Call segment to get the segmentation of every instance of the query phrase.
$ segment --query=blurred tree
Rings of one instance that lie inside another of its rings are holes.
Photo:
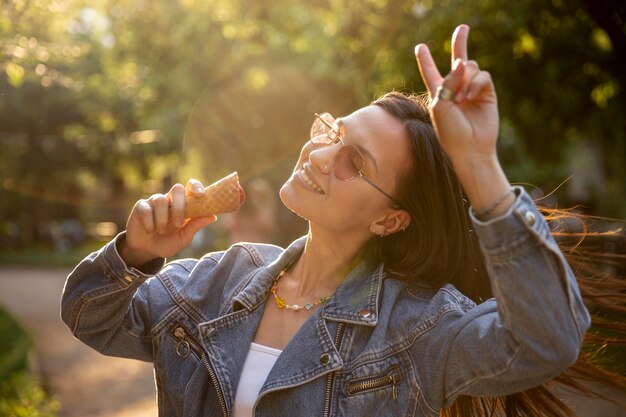
[[[18,228],[20,237],[27,243],[37,239],[40,225],[60,215],[59,199],[68,194],[68,186],[72,184],[66,180],[71,174],[59,168],[70,166],[78,157],[77,149],[62,140],[62,132],[66,125],[82,120],[75,94],[80,87],[65,70],[68,59],[82,55],[84,51],[80,44],[67,43],[67,38],[56,39],[59,23],[47,25],[43,23],[52,15],[42,2],[27,2],[10,1],[2,3],[2,14],[0,18],[0,47],[3,52],[0,60],[4,73],[0,80],[1,97],[0,106],[0,132],[3,203],[0,208],[3,219],[13,219],[12,223],[2,222],[3,227]],[[34,198],[34,194],[42,196],[46,194],[55,197],[57,201],[44,201],[40,198]],[[56,15],[62,16],[61,9]]]
[[[255,0],[106,0],[95,6],[85,1],[30,0],[0,2],[0,194],[1,236],[20,225],[29,241],[37,238],[40,223],[65,217],[114,220],[122,227],[125,214],[138,196],[165,190],[173,182],[195,176],[207,182],[237,168],[244,180],[263,175],[278,187],[287,176],[307,133],[313,112],[326,111],[341,115],[369,102],[375,96],[391,89],[423,90],[412,51],[416,42],[427,42],[444,72],[448,70],[450,32],[460,21],[471,24],[470,54],[495,77],[503,117],[501,155],[512,180],[530,182],[550,190],[570,175],[575,164],[582,179],[588,169],[597,169],[596,182],[582,182],[582,198],[600,214],[625,218],[626,131],[625,106],[626,14],[624,2],[577,0],[523,0],[504,6],[496,0],[415,0],[310,0],[306,2]],[[571,155],[589,156],[585,161]]]

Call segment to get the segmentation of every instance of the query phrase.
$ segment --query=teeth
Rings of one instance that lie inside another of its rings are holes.
[[[312,181],[307,175],[304,171],[301,171],[301,178],[312,188],[319,193],[324,194],[323,190]]]

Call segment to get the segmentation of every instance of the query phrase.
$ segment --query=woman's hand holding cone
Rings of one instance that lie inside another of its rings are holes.
[[[237,174],[234,173],[205,188],[200,181],[193,179],[189,180],[186,185],[176,184],[165,194],[155,194],[146,199],[139,200],[132,209],[126,228],[126,238],[118,243],[118,249],[122,258],[128,266],[140,267],[154,259],[171,257],[190,244],[194,236],[200,229],[218,220],[214,214],[236,211],[243,202],[245,196],[239,184]]]

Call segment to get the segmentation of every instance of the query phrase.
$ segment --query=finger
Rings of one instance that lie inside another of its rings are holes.
[[[453,63],[452,70],[446,76],[443,80],[441,85],[444,87],[449,89],[456,93],[462,85],[465,74],[465,65],[463,65],[463,61],[459,58]]]
[[[452,90],[455,94],[462,84],[464,75],[465,68],[461,59],[457,59],[453,65],[453,69],[443,80],[440,86],[446,89]],[[448,109],[450,105],[454,104],[456,100],[445,99],[441,99],[436,95],[432,101],[431,100],[430,107],[433,109]]]
[[[463,63],[464,67],[465,65],[464,78],[460,88],[455,97],[455,101],[458,103],[464,100],[466,96],[472,82],[473,78],[477,76],[480,72],[477,62],[472,60],[464,61]]]
[[[486,91],[490,91],[494,90],[493,83],[490,73],[486,71],[482,71],[477,75],[475,76],[469,88],[467,95],[467,100],[474,100],[480,96],[482,92]]]
[[[443,79],[436,65],[428,48],[425,44],[420,44],[415,47],[415,54],[421,76],[431,98],[433,97],[437,88],[441,83]]]
[[[189,219],[185,225],[180,231],[181,240],[182,240],[185,246],[189,245],[196,234],[199,230],[208,225],[216,221],[218,219],[214,214],[213,216],[193,218],[194,219]]]
[[[169,218],[169,199],[164,195],[160,194],[156,194],[149,198],[153,209],[153,213],[155,228],[157,232],[161,234],[165,233],[168,224]]]
[[[131,214],[131,218],[134,216],[139,219],[140,222],[144,229],[148,233],[154,233],[155,227],[152,210],[151,206],[147,200],[139,200],[135,205]]]
[[[460,59],[464,61],[468,59],[467,46],[467,42],[469,34],[470,29],[468,25],[462,24],[457,27],[454,32],[452,36],[452,44],[451,65],[458,59]]]
[[[185,187],[186,195],[189,195],[200,194],[204,193],[204,188],[203,184],[199,181],[195,179],[191,178],[193,179],[189,179]]]
[[[185,187],[180,184],[176,184],[169,190],[168,197],[170,201],[170,211],[172,223],[177,227],[182,227],[184,218],[185,202]]]

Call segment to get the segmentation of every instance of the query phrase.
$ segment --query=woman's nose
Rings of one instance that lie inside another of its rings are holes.
[[[331,145],[326,147],[315,148],[310,152],[309,156],[309,160],[313,166],[319,169],[320,172],[324,174],[331,174],[331,167],[335,157],[338,147]]]

